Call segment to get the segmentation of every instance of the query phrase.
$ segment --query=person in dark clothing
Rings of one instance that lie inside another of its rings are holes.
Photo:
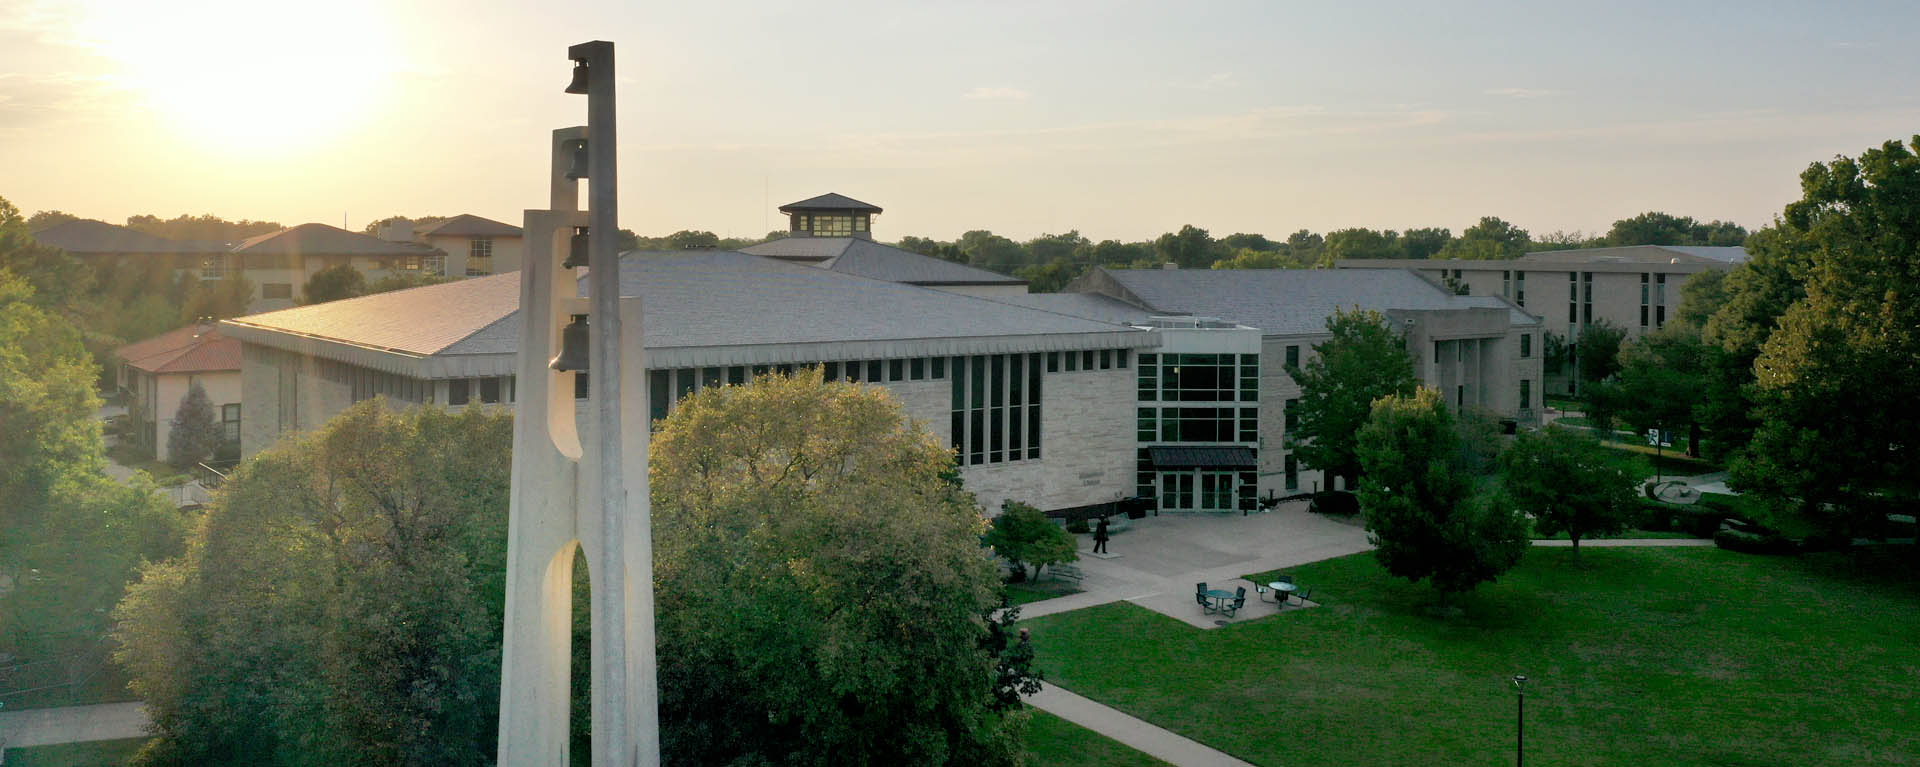
[[[1093,536],[1094,544],[1093,553],[1107,553],[1106,545],[1109,538],[1109,525],[1106,517],[1100,517]]]

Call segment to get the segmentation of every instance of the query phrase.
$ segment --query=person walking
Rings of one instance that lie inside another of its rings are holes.
[[[1096,527],[1093,538],[1094,542],[1093,553],[1107,553],[1106,545],[1109,538],[1109,525],[1106,517],[1100,517]]]

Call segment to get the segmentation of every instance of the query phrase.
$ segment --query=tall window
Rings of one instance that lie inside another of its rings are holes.
[[[1520,400],[1519,407],[1524,410],[1531,407],[1531,381],[1527,379],[1522,379],[1519,383]]]
[[[1531,356],[1531,334],[1523,333],[1520,337],[1520,358],[1527,358]]]
[[[1654,303],[1655,307],[1655,329],[1663,327],[1666,313],[1666,274],[1656,274]]]
[[[489,275],[493,273],[491,261],[493,254],[493,240],[489,237],[476,237],[470,239],[468,259],[465,272],[467,276],[478,276]]]
[[[969,465],[1040,459],[1041,417],[1041,367],[1039,354],[981,355],[952,358],[951,415],[951,440],[959,460]]]
[[[1502,296],[1512,298],[1513,282],[1512,277],[1513,273],[1511,270],[1503,270],[1502,275]]]
[[[1640,298],[1639,325],[1643,332],[1647,329],[1649,320],[1649,305],[1651,288],[1650,283],[1650,275],[1643,272],[1640,276]]]
[[[241,404],[226,404],[221,407],[223,438],[229,442],[238,443],[240,439],[241,413]]]
[[[226,254],[209,254],[202,261],[200,272],[200,278],[204,280],[216,280],[223,279],[226,273]]]
[[[1581,277],[1582,323],[1587,324],[1592,323],[1592,308],[1593,276],[1591,272],[1582,272]]]
[[[1526,271],[1515,271],[1515,289],[1514,300],[1516,304],[1523,307],[1526,305],[1525,290],[1525,283]]]
[[[1284,465],[1285,479],[1285,490],[1297,490],[1299,485],[1298,470],[1298,465],[1296,457],[1290,454],[1285,457]]]
[[[1290,345],[1286,347],[1285,356],[1285,366],[1290,371],[1298,368],[1300,363],[1300,345]]]
[[[1569,331],[1571,335],[1578,322],[1579,286],[1577,272],[1569,271],[1568,316]]]

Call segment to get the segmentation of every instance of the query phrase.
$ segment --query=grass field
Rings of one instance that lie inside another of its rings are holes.
[[[1325,605],[1204,632],[1129,603],[1118,603],[1027,620],[1050,681],[1237,756],[1262,765],[1497,765],[1513,759],[1515,702],[1511,675],[1528,674],[1526,741],[1530,765],[1920,765],[1920,648],[1920,581],[1909,552],[1892,549],[1778,558],[1749,556],[1716,549],[1588,549],[1576,567],[1567,549],[1532,549],[1520,567],[1458,602],[1464,616],[1433,617],[1433,591],[1387,576],[1367,553],[1287,570]]]
[[[1028,709],[1033,714],[1028,738],[1030,762],[1035,767],[1166,767],[1167,763],[1142,753],[1097,733],[1038,709]]]
[[[127,764],[129,760],[145,741],[144,737],[131,739],[87,742],[23,748],[10,748],[5,751],[4,767],[120,767]]]
[[[1016,606],[1081,592],[1077,586],[1067,581],[1044,578],[1036,582],[1009,583],[1004,585],[1004,592],[1009,606]]]

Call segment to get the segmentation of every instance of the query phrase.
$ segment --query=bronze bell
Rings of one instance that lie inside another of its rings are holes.
[[[552,369],[563,372],[583,372],[589,370],[589,329],[586,315],[572,315],[571,322],[562,330],[562,351],[549,363]]]
[[[565,174],[566,178],[575,180],[589,176],[589,158],[587,148],[588,141],[583,140],[573,142],[573,152],[570,169]]]
[[[569,269],[589,265],[589,248],[590,242],[589,227],[574,227],[570,241],[568,258],[563,262],[562,266]]]
[[[587,94],[589,89],[589,68],[585,60],[579,60],[575,63],[570,84],[566,87],[565,92],[571,94]]]

